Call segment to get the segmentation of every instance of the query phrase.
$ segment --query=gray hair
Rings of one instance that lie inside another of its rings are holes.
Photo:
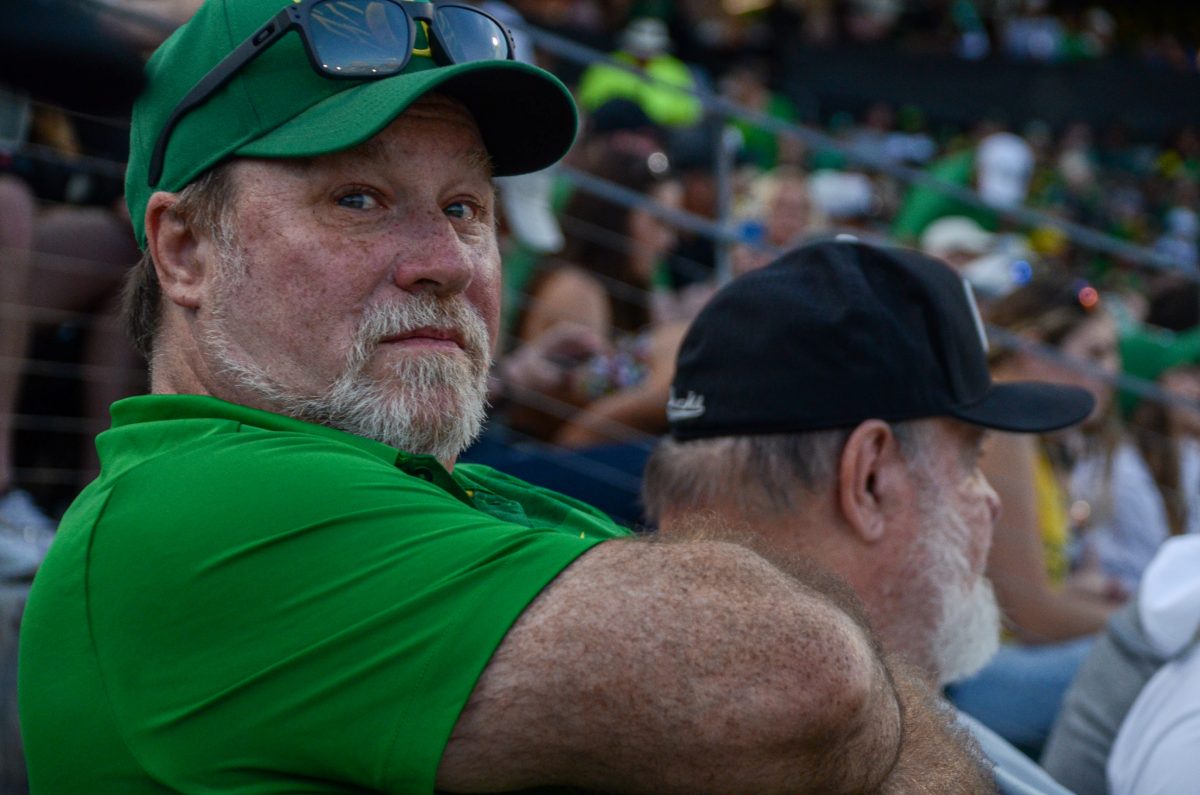
[[[172,211],[196,232],[207,235],[223,250],[231,250],[236,227],[236,213],[234,205],[236,197],[235,182],[232,177],[232,161],[228,161],[210,170],[181,190]],[[147,247],[138,263],[127,273],[122,295],[122,314],[125,327],[136,349],[149,361],[152,356],[154,343],[162,321],[162,293],[153,259]]]
[[[659,443],[646,463],[641,497],[649,521],[656,522],[668,511],[683,512],[712,509],[719,500],[730,503],[743,515],[777,515],[797,509],[795,494],[801,490],[811,494],[834,485],[842,450],[853,429],[843,428],[793,433],[717,437],[683,442],[668,438]],[[925,419],[890,424],[891,429],[911,470],[923,475],[929,464],[931,427]]]

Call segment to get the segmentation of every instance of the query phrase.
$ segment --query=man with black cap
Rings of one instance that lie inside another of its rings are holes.
[[[479,429],[500,301],[492,177],[544,168],[568,150],[577,122],[570,94],[553,76],[515,60],[507,31],[472,6],[382,0],[211,0],[152,57],[133,121],[126,197],[145,257],[128,284],[129,326],[150,361],[153,394],[115,404],[112,428],[98,440],[103,472],[69,510],[32,590],[21,638],[20,700],[32,791],[49,795],[190,792],[499,792],[541,787],[648,793],[868,792],[926,767],[961,788],[975,762],[901,669],[890,672],[854,611],[743,547],[722,543],[647,544],[621,539],[627,533],[588,506],[455,459]]]
[[[809,560],[843,577],[859,596],[885,647],[915,662],[936,686],[975,672],[992,655],[998,642],[999,618],[991,587],[982,574],[1000,502],[978,466],[985,429],[1023,432],[1050,431],[1083,420],[1093,405],[1086,390],[1042,383],[991,383],[986,364],[987,339],[968,284],[945,264],[913,251],[872,246],[840,236],[792,250],[767,267],[741,277],[719,292],[693,323],[680,350],[668,411],[672,434],[650,455],[644,486],[645,503],[666,537],[689,535],[699,514],[714,517],[771,555]],[[1022,754],[980,724],[961,716],[996,765],[997,783],[1005,793],[1066,792]]]

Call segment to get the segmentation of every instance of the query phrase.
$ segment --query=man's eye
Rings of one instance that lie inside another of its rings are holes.
[[[372,196],[366,193],[359,193],[348,194],[339,198],[336,203],[342,207],[357,210],[366,210],[373,209],[379,206],[378,201]]]
[[[445,207],[444,212],[452,217],[471,220],[479,215],[478,209],[472,204],[465,202],[454,202]]]

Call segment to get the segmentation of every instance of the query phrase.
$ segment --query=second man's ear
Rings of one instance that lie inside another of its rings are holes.
[[[887,525],[887,511],[894,510],[899,484],[898,479],[908,473],[895,436],[889,424],[881,420],[868,420],[854,428],[843,447],[838,470],[838,505],[847,523],[864,543],[876,543],[882,539]]]

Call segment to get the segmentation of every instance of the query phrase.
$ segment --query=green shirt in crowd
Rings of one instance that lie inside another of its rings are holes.
[[[517,616],[552,579],[582,553],[603,540],[628,534],[596,509],[481,466],[458,465],[451,475],[435,460],[331,429],[199,396],[146,396],[115,403],[112,428],[97,439],[103,473],[72,505],[34,582],[21,631],[19,698],[30,780],[34,795],[143,795],[179,792],[263,793],[338,792],[431,793],[444,745],[481,672]]]
[[[613,99],[628,99],[637,103],[654,123],[669,127],[684,127],[699,123],[703,114],[703,104],[686,90],[696,88],[696,81],[687,65],[678,59],[665,54],[640,62],[628,53],[616,52],[611,56],[614,60],[631,68],[639,68],[642,73],[635,73],[604,62],[595,63],[588,67],[581,76],[577,91],[579,103],[585,109],[590,111]]]

